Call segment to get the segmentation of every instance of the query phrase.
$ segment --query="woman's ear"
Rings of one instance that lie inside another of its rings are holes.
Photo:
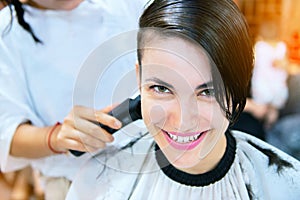
[[[141,83],[140,76],[141,78],[140,72],[141,74],[140,69],[140,67],[137,61],[135,65],[136,73],[136,77],[139,90],[141,90]]]

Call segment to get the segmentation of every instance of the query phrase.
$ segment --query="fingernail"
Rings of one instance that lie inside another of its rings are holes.
[[[121,122],[117,121],[116,120],[114,124],[115,128],[121,128],[122,125]]]

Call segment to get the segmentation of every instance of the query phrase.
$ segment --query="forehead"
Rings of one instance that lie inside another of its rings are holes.
[[[162,72],[169,71],[170,75],[173,73],[182,76],[186,78],[193,78],[193,77],[207,81],[211,78],[211,67],[209,58],[206,53],[201,46],[179,37],[154,37],[145,41],[142,51],[142,57],[141,61],[143,68],[142,73],[143,71],[159,74]]]

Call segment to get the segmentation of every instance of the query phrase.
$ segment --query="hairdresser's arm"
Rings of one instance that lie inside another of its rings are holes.
[[[10,155],[18,157],[23,157],[34,158],[43,157],[51,154],[51,152],[47,147],[46,139],[48,130],[51,127],[40,128],[33,126],[29,124],[22,124],[17,128],[16,133],[15,133],[11,144]]]
[[[49,143],[55,152],[66,152],[70,149],[85,152],[90,151],[94,151],[100,148],[104,148],[106,143],[114,141],[112,135],[107,132],[97,125],[90,121],[98,121],[103,124],[111,127],[117,129],[121,127],[121,125],[117,119],[106,114],[108,112],[113,108],[110,106],[100,111],[80,106],[75,106],[72,110],[65,118],[64,121],[61,125],[48,127],[37,127],[30,124],[21,124],[17,129],[15,133],[11,144],[10,155],[17,157],[36,158],[44,157],[55,153],[49,149]],[[52,129],[53,131],[50,138],[49,135]]]

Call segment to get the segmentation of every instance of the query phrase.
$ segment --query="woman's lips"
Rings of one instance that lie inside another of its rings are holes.
[[[169,144],[176,149],[181,150],[190,150],[196,147],[203,139],[208,131],[198,132],[189,133],[183,134],[185,133],[168,132],[164,130],[162,130]]]

